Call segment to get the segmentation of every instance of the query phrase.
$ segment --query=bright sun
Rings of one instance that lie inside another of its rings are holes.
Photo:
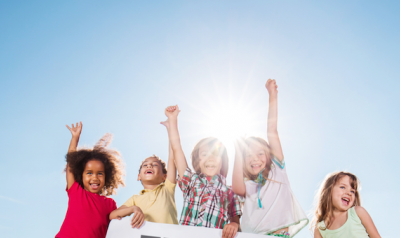
[[[232,144],[236,138],[242,136],[251,135],[255,128],[260,122],[256,120],[254,113],[250,113],[244,108],[239,108],[236,106],[222,106],[214,109],[208,113],[206,119],[203,123],[208,133],[209,134],[216,137],[225,143]]]

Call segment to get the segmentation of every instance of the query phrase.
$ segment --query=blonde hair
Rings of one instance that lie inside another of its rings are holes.
[[[220,172],[220,174],[226,177],[228,172],[229,165],[229,161],[226,148],[217,138],[212,137],[208,137],[199,141],[195,146],[191,154],[192,165],[196,173],[199,174],[201,173],[200,165],[199,152],[200,148],[204,145],[208,145],[210,148],[210,150],[217,151],[219,156],[221,156],[222,162],[222,166]]]
[[[249,137],[245,139],[245,143],[247,147],[251,145],[251,144],[255,144],[263,148],[267,157],[265,168],[262,173],[262,175],[264,179],[268,179],[269,172],[271,171],[272,158],[271,154],[271,150],[269,145],[267,141],[262,138],[258,137]],[[243,159],[243,169],[244,177],[251,180],[256,180],[258,176],[259,175],[253,175],[247,170],[246,163],[246,155],[247,151],[243,150],[242,161]]]
[[[319,222],[324,221],[326,227],[318,227],[318,229],[324,230],[331,225],[331,219],[333,216],[333,209],[334,209],[332,201],[332,189],[341,178],[345,176],[349,176],[350,180],[350,185],[355,191],[355,200],[353,206],[361,206],[361,200],[359,192],[361,188],[361,184],[358,178],[354,174],[347,172],[341,171],[339,172],[334,172],[327,175],[321,185],[315,197],[315,210],[314,217],[311,223],[311,230],[315,230],[312,228],[316,227]]]

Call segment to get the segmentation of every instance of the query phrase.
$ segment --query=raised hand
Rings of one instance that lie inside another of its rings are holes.
[[[80,123],[76,123],[76,125],[72,124],[72,127],[69,127],[67,124],[66,126],[70,131],[72,135],[72,137],[79,138],[80,135],[82,130],[82,122],[78,122]]]
[[[265,85],[265,86],[267,89],[270,95],[274,95],[274,94],[276,95],[278,91],[277,90],[276,80],[274,79],[268,79]]]
[[[165,115],[169,118],[167,119],[173,118],[177,118],[180,111],[178,105],[174,105],[176,106],[170,106],[165,109]]]

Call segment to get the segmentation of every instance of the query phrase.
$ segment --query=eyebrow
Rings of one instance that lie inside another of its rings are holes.
[[[93,172],[93,170],[85,170],[85,172]],[[99,172],[105,172],[103,171],[96,171]]]

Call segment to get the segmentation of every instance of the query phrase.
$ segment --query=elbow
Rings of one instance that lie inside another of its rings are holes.
[[[245,190],[246,189],[240,188],[237,186],[232,186],[232,189],[235,194],[241,196],[241,197],[245,197]]]

